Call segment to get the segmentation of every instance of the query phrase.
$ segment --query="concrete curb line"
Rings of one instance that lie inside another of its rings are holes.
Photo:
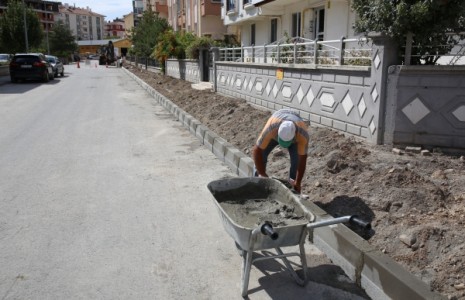
[[[318,228],[309,233],[311,242],[327,255],[334,263],[342,268],[349,278],[362,287],[371,298],[376,300],[387,299],[448,299],[445,296],[432,292],[427,284],[409,272],[394,260],[379,251],[344,225],[340,224]],[[224,162],[240,177],[252,177],[254,164],[252,159],[239,150],[171,102],[132,73],[123,68],[129,76],[137,82],[167,110],[177,117],[177,119],[211,151]],[[333,218],[312,202],[304,201],[304,205],[315,214],[317,220]]]

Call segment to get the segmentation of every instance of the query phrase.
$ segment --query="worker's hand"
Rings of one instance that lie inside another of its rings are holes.
[[[301,190],[301,185],[299,181],[299,183],[296,181],[292,179],[289,179],[289,182],[295,191],[300,194]]]

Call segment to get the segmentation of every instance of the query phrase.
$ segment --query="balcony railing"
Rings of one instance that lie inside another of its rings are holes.
[[[281,40],[271,44],[260,46],[246,46],[230,48],[219,48],[219,61],[241,62],[250,63],[273,64],[315,65],[342,66],[371,66],[372,60],[372,50],[366,38],[358,38],[321,41],[312,40],[301,38],[290,38],[292,39]]]

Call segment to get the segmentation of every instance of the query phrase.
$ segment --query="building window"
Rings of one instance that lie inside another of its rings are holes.
[[[271,18],[270,31],[270,43],[277,41],[277,29],[278,19],[276,18],[272,19]]]
[[[319,40],[324,40],[324,33],[325,13],[325,9],[323,8],[318,8],[320,9],[315,9],[314,27],[315,29],[314,35],[314,39]]]
[[[227,11],[235,11],[235,0],[226,0],[227,7]]]
[[[251,36],[250,43],[251,45],[255,45],[255,38],[256,28],[255,24],[251,24],[251,29],[250,38]]]
[[[299,12],[297,13],[293,13],[292,16],[292,27],[291,29],[292,37],[300,37],[301,35],[301,13]]]

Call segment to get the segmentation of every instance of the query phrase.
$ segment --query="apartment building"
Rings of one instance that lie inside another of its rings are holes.
[[[133,10],[134,26],[136,27],[140,21],[141,18],[144,11],[144,1],[142,0],[133,0],[132,2],[133,6]]]
[[[126,33],[127,36],[129,36],[133,27],[134,27],[134,13],[132,12],[123,16],[124,26]]]
[[[117,18],[112,21],[109,21],[105,23],[105,37],[108,38],[115,38],[117,39],[126,38],[127,36],[125,29],[125,23],[123,19],[121,19]]]
[[[227,26],[225,26],[221,17],[221,0],[167,0],[168,20],[169,24],[177,31],[181,31],[184,30],[193,33],[198,36],[209,36],[215,39],[223,39],[228,32]]]
[[[105,24],[104,20],[105,16],[94,12],[88,7],[84,8],[77,7],[74,5],[70,5],[66,3],[59,6],[59,12],[56,19],[63,21],[64,24],[69,27],[71,31],[78,41],[81,40],[100,40],[104,38],[105,32]]]
[[[140,20],[142,16],[144,11],[146,11],[150,9],[157,14],[161,18],[168,19],[168,13],[167,0],[133,0],[133,8],[134,22],[134,26],[138,26],[137,25]]]
[[[55,21],[55,16],[59,11],[59,2],[46,1],[34,0],[24,0],[24,4],[33,9],[37,14],[39,18],[40,22],[45,32],[53,30],[53,28]],[[0,15],[6,10],[7,6],[8,0],[0,0]]]
[[[244,46],[269,44],[281,40],[286,36],[291,37],[300,37],[311,40],[330,40],[339,39],[343,36],[348,37],[354,37],[353,25],[355,21],[356,15],[350,6],[350,1],[344,0],[225,0],[225,4],[222,8],[222,16],[226,25],[230,26],[234,25],[240,27],[241,37],[241,42]]]
[[[154,12],[161,18],[168,19],[168,11],[167,0],[143,0],[144,9],[149,9],[149,8]]]

